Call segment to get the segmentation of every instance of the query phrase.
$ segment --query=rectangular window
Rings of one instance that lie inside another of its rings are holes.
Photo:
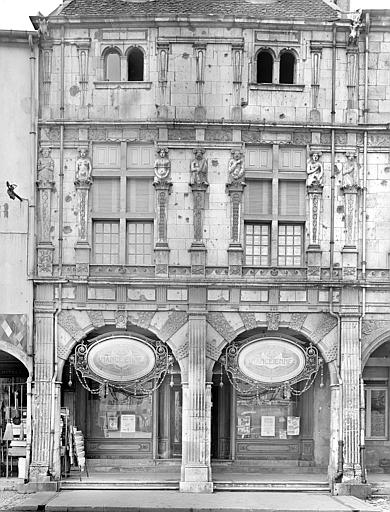
[[[299,181],[281,180],[279,183],[279,215],[288,216],[305,216],[305,182]]]
[[[270,226],[267,224],[245,224],[245,265],[256,266],[269,266],[270,250]]]
[[[260,215],[267,215],[271,214],[272,208],[272,182],[269,180],[248,180],[245,192],[244,204],[245,206],[245,215],[249,215],[253,216]]]
[[[95,221],[93,224],[93,255],[94,263],[99,264],[117,264],[119,261],[119,222],[117,221],[112,222],[106,221]]]
[[[303,230],[301,224],[279,224],[278,229],[278,266],[302,266],[303,240]]]
[[[366,435],[367,439],[387,439],[388,431],[388,391],[387,387],[377,386],[366,388]]]
[[[153,222],[128,222],[127,227],[127,263],[130,265],[153,265]]]

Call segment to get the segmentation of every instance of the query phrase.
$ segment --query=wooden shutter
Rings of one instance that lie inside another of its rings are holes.
[[[286,181],[279,181],[279,214],[285,216],[305,216],[305,182],[301,181]]]

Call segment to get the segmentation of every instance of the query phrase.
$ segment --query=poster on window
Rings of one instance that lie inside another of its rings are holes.
[[[300,434],[300,417],[288,416],[287,419],[287,435],[295,436]]]
[[[122,414],[121,417],[121,432],[131,433],[136,431],[136,418],[134,414]]]
[[[250,434],[250,428],[251,420],[250,416],[246,415],[246,416],[238,416],[237,434],[242,437],[251,435]]]
[[[274,437],[275,435],[275,416],[261,416],[261,436]]]
[[[116,415],[108,415],[107,418],[107,429],[111,431],[117,431],[118,429],[118,419]]]

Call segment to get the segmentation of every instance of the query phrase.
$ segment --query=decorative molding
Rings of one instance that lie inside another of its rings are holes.
[[[174,311],[170,313],[168,318],[164,325],[161,328],[159,333],[162,339],[166,340],[172,337],[187,321],[187,313],[185,312]]]
[[[207,320],[210,325],[228,342],[232,341],[236,336],[235,332],[231,325],[227,320],[224,314],[216,312],[214,313],[209,313],[207,316]]]
[[[187,339],[186,341],[176,348],[175,347],[174,353],[176,360],[179,361],[189,356],[189,343]]]
[[[243,323],[245,326],[246,330],[250,330],[255,328],[259,325],[258,324],[256,320],[255,314],[251,312],[247,312],[249,313],[240,313],[241,318]]]
[[[279,329],[280,317],[280,313],[271,312],[266,314],[267,322],[267,327],[269,331],[278,331]]]
[[[140,327],[147,329],[149,328],[152,320],[155,314],[154,312],[141,312],[131,311],[130,313],[129,311],[127,317],[129,322]]]
[[[98,310],[88,310],[87,313],[90,319],[91,323],[95,328],[99,328],[105,325],[105,321],[102,312]]]
[[[317,344],[330,332],[337,326],[337,319],[327,313],[323,313],[321,317],[321,321],[314,330],[312,334],[312,338],[313,342]]]
[[[126,311],[121,309],[121,310],[118,309],[115,313],[115,324],[117,329],[121,329],[125,330],[127,327],[127,313]]]
[[[73,339],[77,341],[83,338],[85,334],[83,330],[78,323],[76,318],[73,313],[67,310],[62,310],[58,317],[58,323]]]
[[[290,323],[289,325],[290,329],[297,331],[301,331],[304,324],[309,314],[305,313],[293,313],[291,317]]]
[[[221,354],[221,352],[220,348],[215,346],[213,342],[207,341],[206,346],[206,356],[210,359],[214,361],[217,361],[219,358]]]
[[[9,343],[14,346],[25,352],[27,351],[27,314],[0,314],[0,339],[5,342]]]

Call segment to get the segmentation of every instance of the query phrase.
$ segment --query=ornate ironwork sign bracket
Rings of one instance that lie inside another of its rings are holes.
[[[241,396],[251,398],[256,396],[267,401],[275,399],[289,399],[294,396],[298,396],[307,391],[312,385],[319,370],[321,369],[321,386],[323,385],[322,380],[323,359],[319,355],[317,348],[311,344],[305,347],[294,341],[275,337],[259,338],[250,341],[245,341],[240,343],[234,342],[227,346],[221,359],[221,363],[233,387],[238,391]]]
[[[88,343],[83,341],[76,346],[73,354],[70,359],[71,365],[83,387],[91,393],[106,396],[109,392],[115,399],[117,393],[139,398],[148,396],[160,386],[166,375],[173,367],[173,356],[169,354],[167,346],[159,341],[154,342],[128,333],[116,333],[115,335],[101,336]]]

